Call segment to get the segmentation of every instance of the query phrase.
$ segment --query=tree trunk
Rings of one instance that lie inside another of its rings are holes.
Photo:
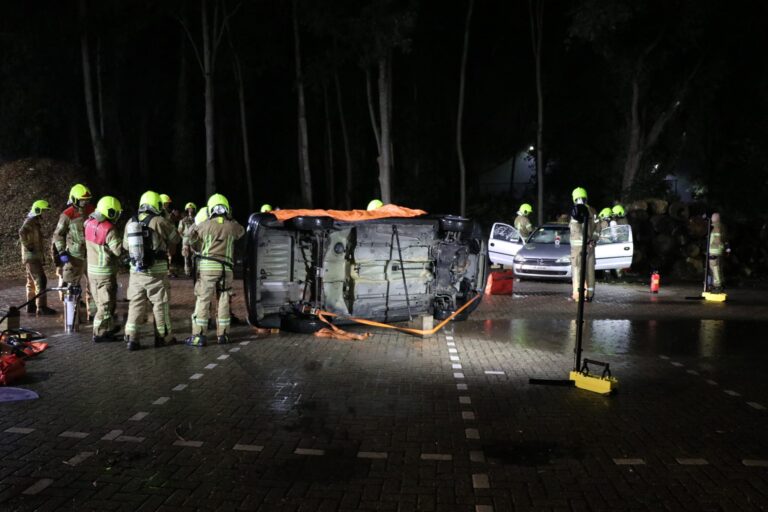
[[[639,98],[640,92],[639,77],[635,76],[632,83],[632,94],[629,120],[627,150],[622,179],[622,197],[625,202],[627,195],[633,184],[642,159],[643,151],[642,133],[640,124],[639,105]]]
[[[537,179],[537,200],[538,204],[537,215],[538,224],[542,226],[545,216],[544,189],[544,172],[546,168],[543,139],[544,127],[544,107],[543,92],[541,74],[541,58],[543,31],[543,0],[538,0],[536,4],[536,8],[534,13],[533,0],[529,0],[529,15],[531,27],[532,45],[535,63],[535,67],[537,98],[537,138],[536,147],[537,155],[536,159]]]
[[[102,69],[102,37],[97,37],[96,56],[96,69],[95,71],[96,75],[97,93],[98,103],[99,125],[99,133],[102,139],[105,137],[105,118],[104,111],[103,92]]]
[[[239,56],[235,55],[235,72],[238,90],[241,130],[242,138],[243,156],[248,197],[249,212],[255,212],[256,208],[253,182],[253,178],[250,155],[246,109],[245,91],[241,65]]]
[[[305,207],[309,208],[313,208],[312,184],[309,161],[308,148],[308,136],[303,78],[301,62],[300,43],[297,8],[297,0],[293,0],[293,21],[295,64],[297,95],[297,107],[299,139],[299,160],[302,198]]]
[[[176,90],[176,99],[173,142],[173,158],[175,175],[182,183],[189,179],[194,168],[193,153],[194,143],[192,139],[189,110],[189,82],[188,73],[189,65],[184,33],[181,33],[179,56],[179,72]]]
[[[81,35],[80,40],[82,63],[84,93],[88,120],[94,154],[94,160],[98,176],[103,180],[106,176],[106,157],[103,139],[100,133],[98,125],[95,111],[89,48],[87,32],[87,7],[86,0],[79,0],[79,15],[81,26]]]
[[[338,73],[334,73],[334,77],[338,112],[341,128],[346,167],[345,200],[346,209],[352,209],[353,175],[351,155],[347,130],[346,119],[343,108],[342,95]]]
[[[379,60],[379,104],[380,126],[381,133],[380,146],[379,170],[380,198],[383,203],[388,204],[392,202],[391,191],[391,143],[390,97],[389,70],[389,55],[384,55]]]
[[[369,114],[377,148],[377,154],[381,155],[381,143],[377,118],[376,117],[373,98],[371,76],[370,71],[367,67],[365,71],[366,83],[366,92]]]
[[[335,208],[335,167],[333,147],[333,140],[330,108],[328,100],[327,84],[323,83],[323,99],[325,115],[326,147],[326,181],[327,207],[331,208]]]
[[[214,91],[213,74],[213,45],[211,39],[210,27],[208,17],[208,4],[207,0],[201,0],[202,17],[203,53],[204,96],[205,112],[204,116],[205,134],[206,160],[206,176],[205,185],[206,197],[210,197],[216,191],[215,150]]]
[[[466,18],[464,36],[464,42],[461,62],[460,73],[458,107],[456,134],[457,153],[459,162],[460,176],[460,215],[466,216],[466,169],[462,144],[462,128],[464,104],[466,66],[468,51],[471,18],[473,9],[474,0],[469,0]]]

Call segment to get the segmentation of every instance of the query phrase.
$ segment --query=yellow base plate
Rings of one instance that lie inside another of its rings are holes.
[[[703,292],[702,296],[706,301],[719,302],[725,302],[727,298],[727,294],[723,293],[719,293]]]
[[[609,394],[613,391],[618,388],[618,380],[612,377],[603,378],[590,375],[585,375],[577,371],[571,371],[569,376],[570,380],[573,380],[577,388],[583,389],[601,394]]]

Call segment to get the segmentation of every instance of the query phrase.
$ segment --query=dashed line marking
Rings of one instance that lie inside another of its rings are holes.
[[[692,375],[699,375],[699,372],[695,370],[690,370],[690,369],[685,372]]]
[[[460,383],[456,385],[457,390],[464,391],[468,389],[468,388],[467,384],[461,383]]]
[[[357,453],[357,458],[370,459],[388,459],[388,452],[373,452],[361,451]]]
[[[454,378],[459,379],[464,379],[465,377],[464,373],[460,372],[454,372],[453,375]]]
[[[48,478],[44,478],[39,480],[34,484],[23,491],[22,494],[27,495],[35,495],[39,493],[51,485],[55,480]]]
[[[185,440],[177,440],[172,444],[175,446],[183,447],[200,448],[204,443],[203,441]]]
[[[463,411],[461,412],[462,416],[462,419],[467,420],[476,420],[475,413],[471,411]]]
[[[701,466],[709,464],[707,460],[702,458],[676,458],[677,462],[682,465],[688,465]]]
[[[217,367],[219,365],[215,363],[211,363],[203,367],[207,370],[211,370]]]
[[[422,453],[420,456],[421,460],[444,461],[450,461],[454,458],[451,454],[431,453]]]
[[[198,380],[202,378],[204,374],[200,373],[196,373],[189,377],[190,380]]]
[[[240,351],[240,347],[234,347],[229,350],[230,353],[238,352]]]
[[[717,386],[718,384],[717,382],[711,379],[709,379],[705,380],[706,383],[713,386]]]
[[[317,456],[321,456],[325,455],[325,450],[319,449],[296,448],[294,452],[295,454],[300,455]]]
[[[151,403],[154,405],[163,405],[169,401],[170,399],[170,397],[164,396],[162,397],[160,397],[153,402]]]
[[[459,403],[468,405],[472,403],[471,397],[467,396],[460,396],[459,399]]]
[[[76,466],[87,459],[94,455],[97,452],[84,451],[64,462],[64,464],[71,466]]]
[[[458,352],[459,351],[455,348],[450,348],[448,349],[449,353],[453,354],[457,354]]]
[[[472,476],[473,489],[489,489],[490,485],[488,475],[484,473],[474,474]]]
[[[733,390],[724,390],[724,393],[730,396],[737,397],[741,396],[741,394]]]
[[[670,364],[677,367],[681,367],[685,366],[683,364],[678,362],[672,361]]]
[[[244,444],[235,444],[233,448],[233,450],[241,451],[256,452],[260,452],[263,450],[263,446],[258,445]]]
[[[614,458],[613,460],[616,465],[645,465],[644,459],[640,458]]]
[[[749,459],[745,459],[741,461],[743,465],[749,467],[768,467],[768,460]]]
[[[755,402],[747,402],[748,405],[753,408],[757,410],[764,410],[767,408],[766,407],[759,403]]]
[[[34,428],[20,427],[11,427],[5,430],[6,433],[23,434],[28,434],[36,430]]]
[[[182,391],[187,388],[187,384],[180,384],[171,389],[173,390],[171,391]]]
[[[227,354],[222,354],[216,359],[221,360],[225,360],[229,358],[231,356]]]
[[[143,412],[138,412],[132,416],[129,420],[130,421],[140,421],[144,419],[144,418],[150,414],[146,412],[141,411]]]
[[[128,436],[120,435],[114,440],[118,442],[123,442],[140,443],[144,441],[145,437]]]
[[[505,375],[505,373],[504,371],[494,370],[487,370],[483,372],[487,375]]]
[[[241,341],[239,344],[243,346],[245,346],[249,345],[250,341]]]
[[[664,355],[659,355],[659,359],[660,358],[664,360],[669,360],[670,358],[668,356]]]
[[[102,440],[108,441],[112,441],[122,435],[123,431],[121,430],[111,430],[111,431],[104,435],[101,439]]]
[[[479,450],[472,450],[474,451],[470,451],[470,461],[472,462],[481,463],[485,463],[486,461],[485,456],[483,451]]]
[[[455,362],[459,362],[460,360],[460,358],[456,355],[451,355],[450,358],[451,361]]]
[[[462,369],[462,365],[458,363],[454,363],[453,365],[452,363],[452,369]]]
[[[89,433],[81,432],[70,431],[66,431],[59,434],[59,437],[70,438],[79,439],[83,439],[89,436]]]
[[[478,429],[474,428],[468,428],[466,429],[465,430],[465,437],[468,439],[479,440],[480,438],[480,434]]]
[[[446,335],[446,340],[450,340],[448,341],[454,340],[454,337],[451,335]]]

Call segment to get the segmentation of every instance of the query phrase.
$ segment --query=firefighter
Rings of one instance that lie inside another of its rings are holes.
[[[91,192],[85,185],[77,184],[70,189],[67,208],[60,215],[52,237],[52,246],[54,262],[59,269],[59,287],[73,285],[80,286],[81,279],[85,274],[86,284],[86,296],[88,304],[89,312],[94,310],[92,302],[88,295],[87,277],[85,255],[84,221],[95,210],[91,202]]]
[[[628,225],[628,220],[627,220],[624,207],[620,204],[616,204],[618,205],[613,206],[612,210],[613,218],[616,221],[617,225]]]
[[[712,285],[711,292],[716,293],[723,293],[724,288],[723,269],[723,256],[731,251],[728,241],[726,228],[721,222],[719,213],[713,213],[711,217],[711,227],[709,239],[709,259],[708,263],[710,272]]]
[[[605,229],[609,228],[611,225],[612,217],[613,213],[611,208],[606,207],[602,209],[598,215],[599,223],[599,231],[601,232]]]
[[[47,296],[44,292],[47,286],[47,279],[44,269],[45,262],[43,246],[43,241],[40,217],[49,207],[49,203],[44,200],[37,200],[33,204],[19,231],[19,236],[23,263],[26,270],[26,297],[28,302],[26,311],[30,314],[49,315],[55,314],[57,312],[47,306]],[[32,299],[40,294],[34,302]]]
[[[585,300],[590,303],[593,299],[595,288],[595,251],[597,228],[595,210],[587,204],[587,193],[584,188],[578,187],[572,191],[572,198],[574,204],[569,225],[570,231],[571,262],[572,272],[572,300],[577,301],[579,297],[579,289],[582,261],[582,249],[583,243],[587,243],[587,252],[585,290]],[[583,211],[587,216],[587,231],[585,234],[582,213]]]
[[[178,231],[182,240],[182,256],[184,260],[184,270],[186,277],[191,277],[193,268],[193,251],[189,243],[189,231],[194,226],[197,208],[195,204],[189,201],[185,206],[186,215],[178,222]]]
[[[384,206],[384,203],[379,199],[374,199],[369,202],[366,209],[369,211],[375,210]]]
[[[96,209],[85,222],[84,227],[87,255],[87,265],[91,295],[96,303],[96,313],[93,319],[93,343],[111,340],[120,328],[114,323],[116,304],[117,280],[117,268],[118,260],[122,252],[122,240],[115,225],[122,211],[122,207],[119,200],[111,196],[105,196],[98,201]]]
[[[176,248],[181,239],[175,227],[163,216],[160,195],[152,191],[147,191],[141,197],[139,203],[139,214],[128,221],[122,247],[128,250],[130,261],[130,275],[127,296],[129,303],[128,317],[125,328],[125,340],[129,351],[141,349],[138,325],[148,304],[152,305],[155,324],[155,347],[173,344],[177,340],[173,337],[171,320],[169,312],[168,251]]]
[[[518,231],[523,240],[527,240],[528,236],[533,232],[533,226],[529,219],[529,215],[531,215],[533,210],[531,205],[527,203],[523,203],[517,212],[517,216],[514,222],[514,226]]]
[[[161,213],[173,226],[177,226],[182,217],[177,210],[173,208],[173,202],[170,196],[166,194],[160,194],[162,208]],[[175,278],[177,277],[173,263],[173,259],[176,254],[175,250],[167,252],[168,264],[168,276]]]
[[[270,204],[266,203],[267,204],[263,204],[260,209],[260,213],[268,213],[272,211],[273,211],[273,207]]]
[[[192,231],[193,243],[200,242],[200,248],[198,259],[198,278],[195,286],[196,304],[195,311],[192,317],[192,335],[186,341],[187,345],[199,347],[205,346],[207,341],[206,334],[211,303],[218,289],[217,340],[219,344],[229,343],[229,329],[231,321],[230,306],[231,289],[233,278],[234,243],[245,234],[244,228],[231,217],[231,209],[228,201],[222,194],[214,194],[209,199],[207,205],[209,217],[200,224]]]

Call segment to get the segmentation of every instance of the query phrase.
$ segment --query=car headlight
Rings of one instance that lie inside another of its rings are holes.
[[[525,261],[525,257],[520,254],[517,254],[514,259],[514,262],[517,263],[522,263]]]
[[[570,256],[566,255],[556,260],[556,263],[570,263]]]

